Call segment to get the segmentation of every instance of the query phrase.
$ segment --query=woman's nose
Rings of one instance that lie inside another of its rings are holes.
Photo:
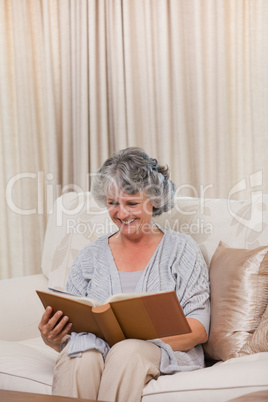
[[[119,205],[117,215],[119,219],[123,219],[129,215],[129,213],[126,207],[125,207],[121,205]]]

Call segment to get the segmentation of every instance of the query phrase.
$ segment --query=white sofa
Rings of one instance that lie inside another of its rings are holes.
[[[42,305],[35,293],[36,289],[46,290],[48,286],[62,288],[66,280],[71,263],[82,247],[113,228],[106,211],[99,209],[93,200],[90,193],[83,194],[69,193],[58,199],[48,222],[42,261],[42,274],[0,281],[0,389],[50,394],[54,367],[57,353],[43,344],[37,328],[43,309]],[[233,248],[250,249],[268,245],[268,195],[260,195],[247,201],[234,201],[214,199],[178,198],[172,211],[155,219],[159,224],[190,234],[198,242],[208,265],[221,240]],[[144,389],[142,402],[200,401],[227,401],[240,396],[260,391],[268,398],[268,352],[262,352],[231,358],[226,361],[220,361],[201,370],[162,376],[157,380],[151,381]]]

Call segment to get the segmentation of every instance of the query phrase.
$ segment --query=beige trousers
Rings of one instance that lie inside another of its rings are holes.
[[[117,402],[137,402],[141,400],[143,388],[151,379],[157,379],[160,373],[159,369],[161,356],[161,351],[159,347],[150,342],[132,339],[128,339],[115,344],[110,350],[104,362],[101,353],[95,350],[85,351],[81,357],[73,358],[69,358],[67,354],[68,346],[64,348],[58,357],[54,373],[52,392],[55,395],[93,399],[102,401]]]

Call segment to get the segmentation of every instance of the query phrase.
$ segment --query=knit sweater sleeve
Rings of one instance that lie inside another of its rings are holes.
[[[181,251],[177,259],[175,259],[172,269],[173,275],[176,279],[177,285],[176,283],[177,294],[185,314],[187,318],[191,317],[196,319],[202,323],[206,330],[207,334],[209,333],[210,315],[210,291],[208,269],[201,252],[198,246],[190,236],[184,236],[181,240],[183,244],[179,246]]]
[[[94,271],[94,267],[93,260],[91,254],[91,244],[83,248],[80,252],[76,258],[73,263],[65,286],[65,290],[69,293],[79,296],[88,296],[88,292],[90,288],[90,282]]]

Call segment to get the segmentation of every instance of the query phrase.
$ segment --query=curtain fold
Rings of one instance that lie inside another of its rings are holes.
[[[255,191],[268,192],[266,152],[268,148],[268,2],[264,0],[208,0],[204,2],[193,0],[19,0],[0,0],[0,143],[1,227],[0,258],[1,278],[40,272],[40,263],[47,217],[56,197],[67,191],[83,191],[89,189],[90,177],[111,153],[128,146],[140,146],[161,162],[170,165],[172,178],[178,187],[178,195],[247,198]]]

